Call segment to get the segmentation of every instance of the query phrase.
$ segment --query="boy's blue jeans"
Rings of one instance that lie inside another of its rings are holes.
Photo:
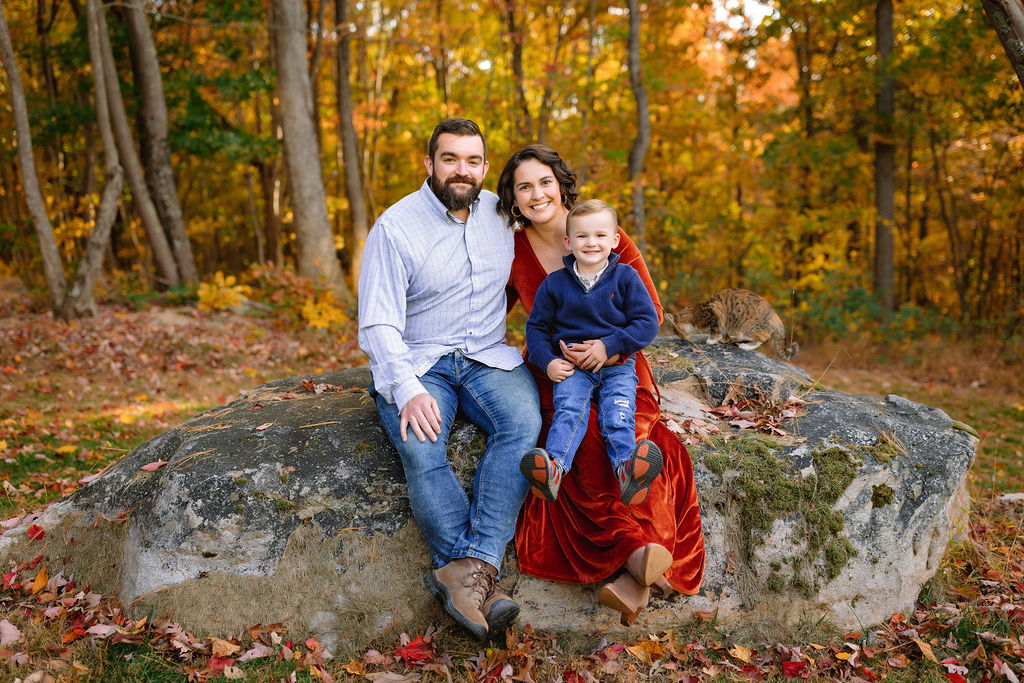
[[[411,428],[407,428],[407,441],[401,441],[399,409],[374,392],[381,424],[402,458],[412,511],[427,540],[435,564],[440,568],[456,558],[473,557],[500,568],[505,547],[512,538],[518,513],[530,486],[518,469],[523,454],[536,445],[541,423],[538,395],[533,377],[523,364],[510,371],[493,368],[465,357],[461,352],[455,351],[441,358],[419,379],[437,402],[441,413],[441,431],[436,442],[419,442]],[[478,464],[472,487],[472,501],[468,498],[447,457],[447,444],[451,427],[458,411],[488,434],[486,449]]]
[[[614,468],[627,461],[636,444],[635,427],[636,391],[638,382],[635,370],[635,360],[631,357],[625,363],[601,367],[595,373],[576,368],[572,375],[553,385],[554,414],[545,445],[549,455],[568,471],[587,430],[592,396],[596,389],[597,395],[599,424],[606,443],[609,457]]]

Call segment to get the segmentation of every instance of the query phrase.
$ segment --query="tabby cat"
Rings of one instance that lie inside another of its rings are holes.
[[[799,347],[795,341],[786,349],[784,325],[767,300],[755,293],[747,290],[734,288],[719,291],[703,302],[682,309],[673,316],[668,316],[674,330],[680,338],[688,338],[690,334],[697,332],[707,333],[707,344],[724,343],[736,343],[741,349],[754,350],[767,340],[779,358],[788,359],[793,358]]]

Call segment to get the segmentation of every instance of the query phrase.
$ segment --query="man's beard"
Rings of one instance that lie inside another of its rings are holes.
[[[441,203],[450,211],[459,211],[469,208],[476,200],[480,194],[481,188],[472,177],[456,175],[449,176],[440,186],[436,177],[432,174],[429,179],[430,188]],[[471,184],[471,189],[461,194],[451,186],[455,182]]]

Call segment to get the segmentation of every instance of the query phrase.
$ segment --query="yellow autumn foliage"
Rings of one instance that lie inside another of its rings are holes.
[[[198,290],[198,307],[203,311],[218,310],[228,310],[241,304],[242,300],[251,294],[251,288],[246,285],[238,284],[235,275],[224,276],[221,271],[217,271],[213,277],[213,281],[200,283]]]
[[[302,308],[301,314],[311,328],[327,329],[336,324],[343,324],[350,319],[337,304],[331,291],[324,291],[314,297],[307,298]]]

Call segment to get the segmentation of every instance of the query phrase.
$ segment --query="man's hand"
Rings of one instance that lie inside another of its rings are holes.
[[[441,416],[437,401],[428,393],[422,393],[415,396],[404,405],[400,412],[400,430],[402,441],[407,442],[407,426],[411,427],[416,438],[422,443],[428,438],[435,443],[440,433],[440,424]]]
[[[549,363],[546,369],[547,376],[555,383],[559,383],[564,379],[572,375],[574,371],[574,365],[567,360],[556,358]]]
[[[571,362],[582,369],[594,371],[600,367],[615,364],[621,357],[617,354],[611,357],[607,357],[607,351],[604,343],[600,340],[585,340],[587,341],[573,343],[570,348],[563,340],[559,342],[564,356]],[[600,345],[600,355],[603,356],[603,360],[592,368],[584,364],[584,359],[596,345]]]

